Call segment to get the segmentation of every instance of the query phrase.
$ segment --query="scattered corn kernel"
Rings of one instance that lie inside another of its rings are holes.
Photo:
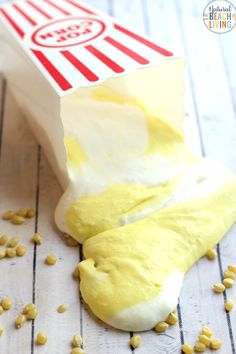
[[[200,336],[199,334],[198,341],[200,342],[204,344],[205,344],[206,347],[209,347],[210,345],[211,340],[208,336],[201,334]]]
[[[191,345],[187,344],[183,344],[181,348],[182,352],[182,353],[187,354],[191,354],[193,353],[193,349]]]
[[[236,276],[236,274],[233,272],[228,270],[224,272],[224,279],[227,278],[233,279],[234,280]]]
[[[68,307],[68,304],[64,304],[60,305],[57,309],[57,312],[60,313],[65,313],[63,312],[67,311]]]
[[[227,267],[229,271],[230,271],[236,274],[236,265],[228,265],[228,267]]]
[[[43,332],[39,332],[38,334],[37,332],[36,342],[38,345],[42,345],[46,344],[47,340],[48,340],[47,335]]]
[[[210,348],[214,350],[217,350],[221,348],[222,344],[221,340],[217,338],[213,338],[215,339],[212,339],[210,344]]]
[[[217,283],[213,285],[213,290],[217,293],[222,293],[225,289],[225,285],[224,285],[221,283]]]
[[[57,261],[57,257],[53,255],[48,255],[45,260],[45,262],[49,265],[54,265]]]
[[[217,253],[215,249],[209,249],[206,254],[206,256],[209,260],[213,260],[217,257]]]
[[[194,351],[198,353],[204,352],[206,349],[206,348],[205,344],[201,343],[202,342],[197,342],[194,346]]]
[[[233,286],[234,282],[234,280],[229,278],[225,278],[223,281],[224,286],[227,288],[229,288]]]
[[[26,314],[27,321],[28,320],[34,320],[38,315],[38,310],[35,308],[33,308],[29,310],[28,311]]]
[[[168,328],[169,326],[166,322],[162,321],[164,322],[160,322],[156,324],[154,328],[157,333],[162,333],[166,331]]]
[[[6,297],[4,297],[1,301],[1,306],[2,306],[4,310],[8,310],[12,307],[12,303],[10,299]]]
[[[227,299],[227,300],[224,306],[225,310],[225,311],[229,312],[233,309],[234,305],[234,303],[232,299]]]
[[[19,242],[20,241],[18,237],[12,237],[7,243],[7,247],[13,248],[16,247]]]
[[[66,238],[66,242],[67,246],[72,247],[77,247],[78,246],[78,242],[73,238],[69,236],[69,237]]]
[[[80,348],[73,348],[71,352],[71,354],[85,354],[85,353],[84,349]]]
[[[32,241],[36,243],[37,245],[41,245],[43,242],[42,236],[38,233],[35,233],[32,238]]]
[[[11,220],[14,215],[14,211],[13,210],[9,210],[5,212],[2,217],[4,220]]]
[[[165,322],[170,325],[174,325],[176,324],[178,320],[177,316],[173,313],[170,313],[166,319]]]
[[[31,218],[35,216],[36,212],[35,208],[29,208],[27,211],[26,217],[29,218]]]
[[[73,273],[73,277],[76,279],[79,279],[80,277],[79,264],[78,264]]]
[[[4,311],[3,307],[0,305],[0,315],[2,315]]]
[[[15,215],[11,218],[11,222],[16,225],[19,225],[24,223],[25,219],[24,217],[16,215]]]
[[[7,248],[6,251],[6,255],[8,258],[12,258],[16,256],[16,250],[13,248]]]
[[[213,333],[212,332],[210,328],[206,326],[203,326],[201,332],[201,334],[207,336],[207,337],[211,337]]]
[[[8,237],[5,235],[1,235],[0,238],[0,245],[4,245],[7,241]]]
[[[6,255],[6,250],[4,249],[0,249],[0,259],[3,259]]]
[[[18,330],[20,328],[25,324],[26,320],[26,316],[23,314],[19,314],[16,319],[15,322],[15,326]]]
[[[0,326],[0,337],[2,335],[4,331],[4,328],[1,324]]]
[[[22,311],[23,314],[28,314],[28,312],[34,309],[36,309],[36,305],[32,303],[30,303],[25,306],[24,307]]]
[[[136,348],[140,346],[142,341],[142,339],[140,335],[135,335],[131,337],[130,342],[131,347],[135,349]]]
[[[16,255],[19,257],[21,257],[25,255],[26,251],[26,247],[23,245],[19,245],[16,249]]]
[[[81,346],[83,342],[83,341],[82,337],[78,334],[77,334],[73,336],[72,341],[72,347],[76,348]]]
[[[25,218],[27,215],[28,209],[26,208],[21,208],[23,209],[19,209],[16,213],[17,216],[20,216]]]

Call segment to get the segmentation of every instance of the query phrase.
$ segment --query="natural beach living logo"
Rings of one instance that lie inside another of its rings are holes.
[[[230,2],[225,0],[221,0],[221,1],[216,0],[209,3],[204,10],[203,15],[203,19],[204,23],[209,30],[216,33],[223,33],[228,32],[233,29],[236,23],[236,7]]]

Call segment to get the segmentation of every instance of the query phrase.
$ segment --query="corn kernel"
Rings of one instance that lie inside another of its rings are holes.
[[[130,342],[131,347],[135,349],[136,348],[138,348],[141,344],[142,340],[140,335],[135,335],[131,337]]]
[[[73,238],[71,237],[67,237],[65,241],[66,241],[67,246],[72,247],[77,247],[78,246],[78,242]]]
[[[36,343],[39,345],[43,345],[46,344],[46,343],[48,339],[47,340],[47,336],[44,332],[41,332],[37,333],[36,339]]]
[[[16,249],[16,255],[19,257],[21,257],[25,255],[26,251],[26,247],[23,245],[19,245]]]
[[[60,313],[64,313],[68,308],[68,304],[64,304],[60,305],[57,309],[57,312]]]
[[[2,335],[4,331],[4,328],[1,324],[0,326],[0,337]]]
[[[7,243],[7,247],[13,248],[16,247],[19,242],[19,238],[17,237],[12,237]]]
[[[16,250],[13,248],[7,248],[6,251],[6,255],[8,258],[12,258],[16,256]]]
[[[213,290],[217,293],[221,293],[225,290],[225,286],[221,283],[217,283],[213,285]]]
[[[1,235],[0,238],[0,245],[4,245],[7,241],[8,237],[5,235]]]
[[[29,208],[27,211],[26,217],[29,218],[31,218],[35,216],[36,212],[35,208]]]
[[[32,241],[38,245],[41,245],[43,242],[42,236],[38,233],[35,233],[32,238]]]
[[[15,322],[15,326],[18,330],[20,328],[25,324],[26,320],[26,316],[23,314],[19,314],[16,319]]]
[[[217,253],[215,249],[211,249],[207,251],[206,256],[209,260],[213,260],[217,257]]]
[[[224,279],[227,278],[233,279],[234,280],[236,276],[236,274],[233,272],[228,270],[224,272]]]
[[[210,345],[211,340],[208,336],[201,334],[200,336],[199,334],[198,341],[200,342],[204,344],[205,344],[206,347],[209,347]]]
[[[27,213],[28,209],[24,208],[20,209],[16,212],[17,217],[18,216],[20,216],[25,218],[27,215]]]
[[[174,325],[176,324],[178,320],[177,316],[173,313],[170,313],[166,319],[165,322],[170,325]]]
[[[2,217],[4,220],[11,220],[14,215],[14,211],[13,210],[9,210],[5,212]]]
[[[182,352],[182,353],[187,354],[191,354],[193,353],[193,349],[191,345],[187,344],[183,344],[181,348]]]
[[[79,264],[78,264],[73,273],[73,277],[76,279],[79,279],[80,277]]]
[[[4,311],[3,307],[0,305],[0,315],[2,315]]]
[[[232,299],[227,299],[227,300],[224,306],[225,310],[225,311],[229,312],[233,309],[234,305],[234,303]]]
[[[223,281],[224,286],[227,288],[229,288],[233,286],[234,282],[234,280],[229,278],[225,278]]]
[[[230,271],[236,274],[236,265],[228,265],[228,267],[227,267],[229,271]]]
[[[213,333],[212,332],[210,328],[206,326],[203,326],[201,332],[201,334],[207,336],[207,337],[211,337]]]
[[[10,299],[6,297],[4,297],[1,301],[1,306],[2,306],[4,310],[8,310],[12,307],[12,303]]]
[[[54,265],[57,261],[57,257],[53,255],[48,255],[45,260],[46,264],[50,265]]]
[[[27,313],[28,315],[28,312],[34,309],[36,309],[36,305],[32,303],[28,303],[30,304],[25,305],[22,311],[22,313],[26,315]]]
[[[6,250],[4,249],[0,249],[0,259],[1,259],[5,258],[6,254]]]
[[[11,218],[11,222],[16,225],[19,225],[24,223],[25,219],[26,218],[16,215],[15,215]]]
[[[210,344],[210,348],[214,350],[217,350],[221,348],[222,344],[221,340],[217,338],[213,338],[215,339],[212,339]]]
[[[78,334],[77,334],[73,336],[72,341],[72,347],[77,348],[75,347],[80,347],[82,345],[83,341],[82,337]]]
[[[73,348],[71,352],[71,354],[85,354],[85,353],[84,349],[80,348]]]
[[[160,322],[156,324],[154,328],[157,333],[162,333],[166,331],[168,328],[169,326],[166,322],[162,321],[164,322]]]
[[[198,353],[204,352],[206,349],[206,348],[205,344],[201,343],[202,342],[197,342],[194,346],[194,351]]]
[[[35,308],[33,308],[29,310],[28,311],[26,314],[27,321],[28,320],[32,320],[36,319],[36,318],[38,315],[38,310]]]

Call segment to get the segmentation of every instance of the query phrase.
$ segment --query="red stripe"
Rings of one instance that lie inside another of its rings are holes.
[[[16,4],[12,4],[12,7],[25,18],[28,22],[34,26],[38,24],[26,13]]]
[[[49,19],[53,19],[53,17],[47,13],[31,1],[29,0],[25,1],[32,7],[36,10],[46,18]]]
[[[147,46],[161,54],[168,57],[173,55],[174,54],[165,49],[150,41],[142,37],[137,34],[130,31],[119,25],[115,24],[114,27],[121,32],[124,33],[129,36]]]
[[[64,0],[67,2],[79,9],[84,12],[88,14],[92,14],[95,15],[95,12],[92,11],[87,8],[86,8],[83,6],[78,4],[72,0]]]
[[[82,75],[90,81],[93,82],[98,80],[99,78],[86,66],[77,58],[69,51],[65,50],[64,49],[61,53],[75,68],[79,70]]]
[[[103,39],[107,41],[107,42],[121,51],[127,55],[140,64],[148,64],[149,62],[149,61],[132,50],[128,48],[122,44],[118,42],[114,39],[108,36]]]
[[[49,0],[43,0],[50,5],[55,8],[59,11],[66,15],[72,15],[66,10],[65,10],[56,4],[52,2]]]
[[[21,38],[25,37],[24,36],[24,32],[23,31],[10,16],[5,10],[0,8],[0,10],[9,23],[11,25]]]
[[[44,67],[51,76],[57,83],[63,91],[65,91],[73,87],[57,69],[47,58],[41,51],[34,50],[32,49],[33,54],[34,54]]]
[[[93,46],[91,45],[84,46],[87,50],[101,61],[107,66],[115,72],[118,73],[124,72],[124,69],[103,53]]]

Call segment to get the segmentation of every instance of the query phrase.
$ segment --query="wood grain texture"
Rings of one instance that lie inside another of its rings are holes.
[[[0,317],[0,324],[4,325],[6,331],[0,339],[0,354],[59,354],[70,353],[70,341],[73,334],[80,332],[84,338],[84,347],[87,354],[127,354],[132,352],[143,354],[176,354],[180,352],[181,341],[194,343],[202,325],[207,324],[212,328],[215,334],[223,340],[224,345],[218,354],[235,354],[236,320],[235,312],[229,315],[225,314],[223,306],[227,296],[236,300],[236,288],[232,288],[222,295],[215,295],[211,289],[213,283],[221,280],[222,272],[229,263],[236,263],[236,227],[234,226],[218,247],[219,259],[213,262],[202,258],[186,275],[180,298],[178,311],[181,322],[162,335],[158,335],[152,331],[142,333],[143,344],[139,349],[131,351],[128,344],[130,334],[115,330],[95,319],[81,302],[78,291],[78,285],[71,276],[74,267],[81,258],[81,253],[78,248],[67,248],[53,221],[54,209],[62,191],[44,155],[25,123],[10,93],[6,90],[1,78],[0,85],[0,116],[4,117],[0,126],[1,145],[0,176],[0,213],[10,208],[16,209],[25,206],[37,206],[37,218],[17,227],[0,220],[0,234],[18,235],[29,250],[24,258],[5,259],[0,262],[0,298],[7,294],[13,301],[13,309]],[[106,12],[134,28],[166,43],[168,48],[178,53],[183,53],[186,59],[185,127],[187,135],[187,142],[195,153],[217,159],[236,172],[236,72],[235,68],[236,52],[232,50],[236,29],[224,35],[216,35],[207,30],[202,21],[202,12],[206,2],[197,0],[190,1],[176,0],[159,1],[155,0],[88,0],[87,3],[95,6],[100,10]],[[21,330],[14,330],[14,320],[24,304],[34,299],[41,313],[34,324],[28,322]],[[47,346],[43,347],[35,346],[35,335],[39,331],[46,331],[49,338]],[[39,231],[44,239],[44,245],[33,247],[30,239],[35,230]],[[45,265],[44,260],[50,252],[58,257],[58,263],[52,267]],[[62,303],[69,303],[69,310],[63,314],[58,314],[56,308]]]

